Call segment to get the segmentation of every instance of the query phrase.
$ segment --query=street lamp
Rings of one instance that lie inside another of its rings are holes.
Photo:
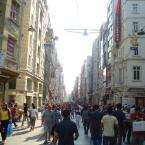
[[[84,37],[85,36],[88,36],[88,34],[92,34],[99,33],[101,31],[97,29],[88,29],[84,28],[86,29],[65,29],[65,31],[73,33],[82,33]]]
[[[136,34],[141,35],[145,35],[145,26]]]

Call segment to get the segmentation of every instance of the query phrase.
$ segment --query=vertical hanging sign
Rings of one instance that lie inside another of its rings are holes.
[[[114,46],[115,48],[119,48],[120,47],[121,37],[121,26],[122,28],[121,23],[121,0],[116,0],[115,6],[114,9],[115,13],[114,14]]]

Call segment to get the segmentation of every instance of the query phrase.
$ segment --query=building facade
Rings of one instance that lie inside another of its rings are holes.
[[[54,38],[53,29],[51,29],[51,24],[49,29],[48,27],[48,29],[46,34],[45,45],[45,56],[44,79],[44,86],[43,95],[46,100],[52,103],[58,103],[63,102],[65,95],[66,95],[65,92],[64,80],[63,69],[62,65],[59,63],[57,54],[57,50],[55,46],[55,42],[56,38],[55,36]]]
[[[22,1],[21,6],[22,6],[21,13],[21,23],[20,32],[19,49],[18,57],[19,64],[18,68],[19,74],[19,78],[14,81],[16,82],[13,82],[10,92],[9,89],[7,95],[9,99],[8,101],[14,102],[21,106],[26,102],[29,106],[32,102],[33,103],[37,106],[35,107],[41,106],[43,94],[42,96],[43,91],[44,73],[44,44],[45,34],[47,29],[48,23],[48,8],[47,4],[45,0],[30,0],[28,1]],[[17,1],[13,0],[11,0],[15,2]]]
[[[20,0],[1,0],[0,3],[0,102],[3,101],[9,101],[13,100],[13,93],[12,89],[16,87],[16,79],[18,78],[19,74],[18,68],[19,66],[19,51],[20,47],[19,44],[21,37],[20,33],[21,25],[21,19],[22,1]]]
[[[117,55],[114,61],[114,82],[113,80],[114,97],[115,101],[120,102],[123,104],[136,105],[134,104],[141,106],[145,105],[145,90],[144,92],[145,86],[145,72],[145,48],[144,50],[145,42],[145,37],[143,36],[139,36],[137,32],[142,28],[145,26],[145,17],[144,13],[145,5],[145,0],[137,1],[132,0],[130,0],[125,1],[121,1],[121,11],[122,15],[121,20],[121,29],[119,33],[121,33],[121,40],[119,49],[117,49]]]

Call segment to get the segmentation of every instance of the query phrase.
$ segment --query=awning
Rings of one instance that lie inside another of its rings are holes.
[[[19,75],[20,74],[16,71],[8,68],[1,68],[0,66],[0,78],[7,80],[14,79],[16,79]]]

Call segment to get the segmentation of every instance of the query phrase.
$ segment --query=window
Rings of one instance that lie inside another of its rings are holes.
[[[31,56],[29,54],[29,58],[28,63],[30,67],[31,64]]]
[[[38,52],[37,55],[38,53],[38,58],[40,58],[40,46],[38,46]]]
[[[1,83],[0,81],[0,92],[3,92],[4,90],[4,83]]]
[[[34,92],[37,92],[38,88],[38,86],[37,82],[34,82]]]
[[[17,4],[14,0],[12,0],[11,10],[10,15],[12,19],[17,20],[18,12],[19,14],[19,8]]]
[[[40,11],[40,23],[42,23],[43,17],[43,13],[44,12]]]
[[[118,80],[119,82],[117,83],[122,83],[122,70],[123,69],[119,68],[119,76]]]
[[[133,66],[133,80],[138,81],[140,80],[140,75],[141,67],[139,66]]]
[[[7,55],[13,57],[14,57],[16,44],[16,40],[10,36],[8,36],[7,47]]]
[[[30,35],[29,44],[29,46],[32,50],[32,35]]]
[[[41,40],[41,30],[39,28],[39,40]]]
[[[138,50],[138,46],[136,46],[133,51],[133,55],[138,56],[139,55]]]
[[[10,80],[8,85],[9,87],[9,89],[16,89],[16,80]]]
[[[138,22],[133,22],[133,32],[138,32],[139,28],[138,27]]]
[[[39,74],[40,66],[37,62],[37,74]]]
[[[138,12],[138,4],[132,4],[132,12],[133,14],[137,14]]]

